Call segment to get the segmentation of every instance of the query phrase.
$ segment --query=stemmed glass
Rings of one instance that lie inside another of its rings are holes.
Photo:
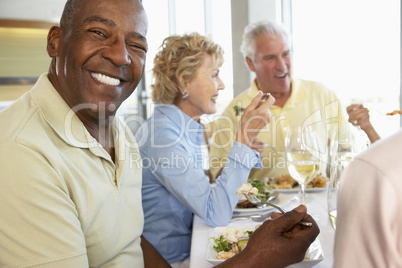
[[[328,186],[327,202],[328,206],[328,211],[330,222],[334,230],[336,230],[337,204],[338,190],[339,192],[340,177],[342,172],[350,163],[353,159],[357,152],[355,148],[354,143],[350,141],[335,141],[332,149],[333,153],[332,152],[333,157],[331,162],[330,179]]]
[[[320,165],[319,150],[317,136],[312,130],[310,126],[304,127],[304,128],[299,126],[292,128],[288,126],[285,139],[286,163],[289,174],[298,182],[301,187],[301,203],[306,204],[305,194],[307,185],[316,175]]]

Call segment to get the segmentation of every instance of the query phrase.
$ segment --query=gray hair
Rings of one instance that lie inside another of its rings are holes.
[[[264,34],[271,36],[281,35],[285,38],[290,42],[290,34],[287,29],[283,25],[271,20],[263,20],[247,25],[244,30],[243,38],[240,50],[245,58],[247,57],[254,60],[255,52],[255,40],[259,35]]]

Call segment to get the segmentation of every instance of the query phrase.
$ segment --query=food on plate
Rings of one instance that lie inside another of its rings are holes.
[[[293,189],[299,186],[299,184],[288,174],[283,174],[282,176],[275,178],[270,178],[267,182],[268,186],[272,188],[277,190],[282,189]],[[328,179],[320,174],[317,174],[313,180],[307,185],[307,188],[322,188],[326,187],[326,182],[327,184]]]
[[[244,195],[249,194],[251,196],[256,196],[258,194],[258,190],[257,188],[252,186],[251,183],[247,182],[245,182],[236,192],[236,194],[240,195]]]
[[[395,110],[391,112],[389,112],[385,115],[391,115],[392,116],[398,114],[402,114],[402,111],[400,110]]]
[[[283,174],[282,176],[275,178],[270,178],[267,183],[272,189],[292,189],[298,186],[298,183],[288,174]]]
[[[237,243],[239,250],[240,251],[244,249],[246,247],[249,240],[249,238],[242,238],[240,239],[239,239]]]
[[[254,187],[258,189],[258,193],[261,195],[265,195],[265,193],[269,190],[266,184],[262,180],[256,179],[249,179],[248,182]],[[259,199],[262,201],[264,200]]]
[[[260,225],[256,225],[253,230],[251,227],[249,231],[242,231],[234,227],[230,226],[224,229],[221,234],[219,238],[211,237],[215,244],[213,247],[216,252],[216,258],[224,260],[229,258],[233,256],[238,253],[246,247],[249,239],[255,230]]]
[[[320,174],[317,174],[313,180],[307,185],[307,188],[313,188],[326,187],[326,185],[328,181],[328,179]]]
[[[236,192],[237,194],[242,195],[249,193],[249,194],[257,197],[260,201],[264,201],[268,199],[270,195],[270,190],[268,186],[263,181],[256,179],[250,179],[240,187]],[[240,199],[239,203],[237,204],[236,208],[255,208],[256,206],[252,204],[243,196]]]
[[[213,265],[217,265],[234,256],[246,248],[249,240],[255,234],[255,230],[261,225],[254,225],[250,226],[238,226],[216,227],[209,237],[209,244],[207,250],[207,254],[206,258],[208,262],[212,263]],[[316,239],[307,250],[304,259],[302,267],[312,267],[323,260],[323,252],[320,241]]]

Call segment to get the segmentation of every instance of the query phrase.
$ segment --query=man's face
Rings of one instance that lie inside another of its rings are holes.
[[[247,62],[251,70],[255,72],[259,89],[265,92],[269,92],[273,94],[278,94],[285,93],[290,91],[291,77],[291,58],[289,45],[289,41],[281,35],[269,36],[266,34],[260,34],[255,41],[256,50],[254,60],[247,59]]]
[[[78,111],[88,117],[99,117],[99,112],[106,112],[106,115],[113,114],[123,101],[132,93],[139,82],[143,73],[147,49],[147,43],[145,38],[148,26],[145,12],[139,3],[134,0],[101,0],[97,1],[90,1],[80,9],[71,26],[64,27],[60,30],[56,28],[59,37],[55,39],[58,45],[53,55],[49,52],[50,57],[57,57],[49,77],[59,93],[72,109],[80,104],[91,105],[90,109]]]

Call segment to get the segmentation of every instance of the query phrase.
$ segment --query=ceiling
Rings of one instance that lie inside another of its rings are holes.
[[[0,0],[0,19],[28,20],[40,21],[53,22],[58,22],[65,4],[66,0]]]

